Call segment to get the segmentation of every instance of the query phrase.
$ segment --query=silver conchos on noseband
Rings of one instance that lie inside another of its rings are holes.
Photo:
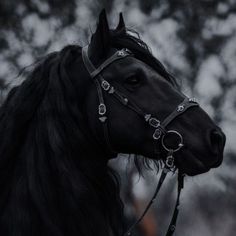
[[[120,92],[105,79],[103,77],[101,73],[104,69],[112,63],[118,60],[121,60],[129,56],[135,56],[128,49],[124,49],[116,51],[113,55],[103,62],[100,66],[96,68],[91,61],[88,56],[88,46],[82,48],[82,56],[84,64],[90,76],[93,80],[96,86],[99,101],[98,112],[99,119],[103,126],[103,130],[107,148],[109,153],[116,153],[112,147],[109,140],[109,135],[107,123],[108,118],[106,114],[107,110],[104,100],[103,91],[116,98],[122,105],[126,106],[143,118],[144,122],[148,123],[150,127],[154,129],[152,137],[155,143],[160,141],[162,146],[167,153],[167,156],[165,162],[165,166],[163,170],[160,178],[155,192],[152,198],[143,213],[140,217],[129,229],[124,235],[131,235],[134,228],[143,218],[146,213],[154,201],[168,172],[171,170],[175,170],[175,161],[173,156],[175,152],[179,151],[184,145],[184,141],[182,135],[178,131],[174,130],[168,130],[167,127],[175,118],[186,111],[190,108],[198,105],[195,99],[191,98],[184,98],[183,102],[162,121],[161,121],[151,114],[144,111],[134,102],[129,100],[127,96]],[[178,181],[178,193],[175,207],[172,219],[170,224],[166,235],[170,236],[174,233],[178,212],[179,201],[181,189],[183,188],[183,174],[179,172]],[[172,136],[176,141],[176,145],[172,146],[168,145],[166,136]]]

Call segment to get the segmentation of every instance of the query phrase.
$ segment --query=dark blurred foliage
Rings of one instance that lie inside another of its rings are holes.
[[[202,0],[198,1],[182,0],[167,0],[163,1],[147,0],[145,1],[139,0],[140,7],[145,14],[149,14],[153,8],[157,7],[166,6],[157,19],[152,18],[152,21],[157,21],[157,22],[166,18],[171,18],[177,21],[180,27],[177,33],[178,37],[185,45],[185,56],[191,68],[188,79],[189,85],[193,90],[195,85],[200,66],[209,55],[213,54],[217,55],[230,37],[236,33],[232,31],[230,35],[212,35],[212,37],[207,38],[203,36],[203,31],[205,28],[206,21],[212,17],[220,19],[220,20],[225,19],[231,14],[236,14],[236,1],[226,0]],[[227,74],[220,80],[222,92],[219,96],[212,99],[212,105],[217,112],[214,120],[219,123],[222,119],[221,114],[223,113],[220,109],[227,93],[225,91],[236,84],[236,78],[234,81],[230,81],[226,78]],[[223,11],[219,11],[218,8],[221,3],[228,7]]]
[[[75,1],[68,1],[65,5],[65,1],[59,0],[37,0],[33,1],[29,0],[20,0],[16,1],[12,0],[2,0],[0,3],[0,53],[6,52],[5,58],[10,64],[15,66],[17,71],[18,70],[22,69],[17,60],[21,55],[24,49],[13,51],[13,46],[10,41],[9,43],[8,36],[9,33],[13,34],[19,44],[25,42],[28,46],[34,48],[34,55],[40,55],[45,52],[50,45],[51,41],[46,44],[38,48],[37,45],[32,45],[32,41],[35,33],[31,30],[26,30],[23,26],[23,19],[32,14],[37,15],[39,19],[46,20],[53,18],[59,21],[57,27],[59,29],[69,26],[75,22],[75,13],[76,5]],[[6,78],[4,78],[0,74],[0,88],[5,89],[5,82]]]
[[[10,31],[16,35],[19,40],[23,40],[30,43],[30,41],[32,38],[31,32],[27,32],[22,25],[22,20],[27,16],[31,14],[35,14],[41,19],[47,20],[53,17],[59,20],[58,28],[65,27],[74,23],[75,21],[75,12],[76,6],[75,1],[67,1],[66,5],[64,1],[56,0],[39,0],[41,1],[21,0],[17,1],[11,0],[2,0],[0,3],[0,15],[1,39],[0,50],[2,50],[10,47],[6,39],[6,34]],[[41,6],[45,3],[44,7]]]
[[[51,17],[59,18],[61,22],[61,26],[67,26],[75,21],[75,12],[76,6],[75,1],[68,1],[66,5],[64,1],[56,0],[46,0],[48,1],[43,0],[39,1],[23,0],[16,1],[12,0],[3,0],[0,4],[0,11],[1,17],[0,22],[2,29],[9,30],[13,30],[18,33],[22,30],[21,19],[28,15],[28,14],[35,13],[42,19],[47,19]],[[48,5],[47,9],[42,10],[42,8],[40,8],[40,4],[46,4]],[[23,36],[19,33],[19,37]]]

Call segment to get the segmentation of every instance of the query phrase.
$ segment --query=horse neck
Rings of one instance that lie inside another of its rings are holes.
[[[29,163],[35,160],[29,160],[30,154],[27,160],[21,161],[26,162],[31,172],[24,172],[20,166],[12,178],[11,186],[8,190],[8,199],[2,209],[0,225],[0,235],[39,236],[43,235],[58,236],[63,236],[67,235],[72,236],[107,236],[112,234],[117,236],[122,234],[122,204],[119,197],[119,187],[113,171],[107,166],[107,162],[95,159],[95,153],[92,160],[90,156],[77,155],[73,158],[77,159],[73,166],[68,165],[64,167],[63,171],[58,172],[53,166],[44,168],[39,162],[37,166],[33,166],[37,163]],[[28,150],[29,155],[31,150]]]

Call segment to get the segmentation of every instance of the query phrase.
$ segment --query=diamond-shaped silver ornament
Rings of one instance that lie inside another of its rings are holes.
[[[151,114],[147,114],[143,117],[146,119],[144,120],[148,122],[151,117]]]
[[[115,90],[114,91],[114,87],[110,87],[109,91],[108,92],[109,94],[113,94]]]
[[[99,117],[99,119],[103,124],[107,119],[107,117],[105,116],[101,116],[103,117]]]

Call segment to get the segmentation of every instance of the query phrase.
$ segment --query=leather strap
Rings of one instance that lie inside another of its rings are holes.
[[[107,117],[105,116],[106,114],[106,106],[104,101],[102,89],[100,85],[100,83],[97,79],[93,79],[94,82],[97,90],[99,102],[99,106],[98,109],[100,109],[102,105],[105,113],[101,115],[100,110],[98,110],[99,118],[102,122],[104,136],[106,144],[106,148],[108,149],[108,154],[116,154],[116,152],[114,152],[114,150],[111,146],[109,139],[109,135],[107,121],[106,122]],[[85,66],[91,77],[91,74],[95,69],[94,65],[93,65],[88,57],[88,52],[87,54],[88,46],[82,48],[82,56],[84,63]]]
[[[127,50],[123,49],[114,53],[114,54],[102,63],[99,67],[95,68],[91,61],[90,60],[88,56],[88,45],[82,48],[82,54],[84,61],[84,63],[87,69],[90,74],[91,78],[94,78],[101,73],[104,69],[115,61],[122,59],[128,56],[133,55]]]
[[[195,106],[199,106],[199,104],[186,97],[182,103],[178,105],[176,109],[162,121],[162,127],[166,128],[168,124],[172,121],[178,116],[182,114],[190,108]]]
[[[110,57],[106,60],[97,68],[91,73],[91,77],[94,78],[99,74],[107,67],[111,64],[116,61],[124,58],[131,55],[129,52],[124,49],[120,50],[122,51],[118,51],[115,53]]]
[[[171,221],[168,228],[166,235],[167,236],[172,236],[174,234],[176,227],[177,220],[179,212],[180,198],[181,192],[184,186],[184,173],[183,175],[180,171],[178,174],[178,182],[177,197],[175,206]]]

